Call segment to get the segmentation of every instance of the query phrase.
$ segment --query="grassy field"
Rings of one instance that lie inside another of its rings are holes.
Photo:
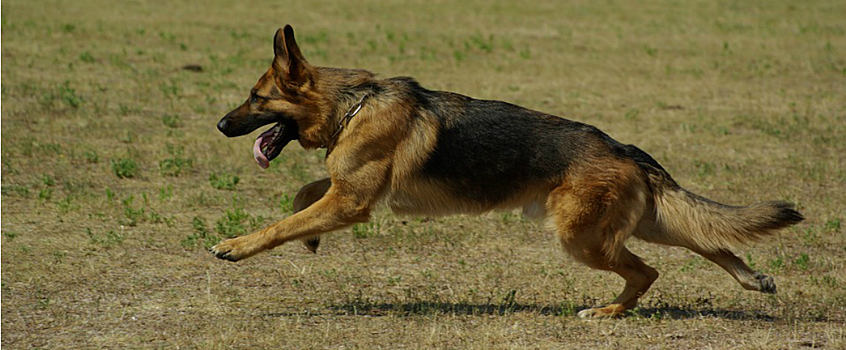
[[[571,1],[567,2],[417,1],[181,1],[3,1],[2,7],[2,348],[662,348],[819,348],[846,348],[846,223],[846,8],[842,1]],[[205,250],[222,238],[244,234],[290,215],[292,196],[301,185],[325,176],[321,151],[306,152],[293,142],[265,172],[251,158],[252,137],[227,139],[214,128],[220,117],[245,99],[250,88],[271,62],[273,32],[286,23],[293,24],[306,57],[315,65],[366,68],[384,76],[411,75],[427,88],[449,90],[479,98],[498,99],[596,125],[621,142],[635,144],[656,157],[685,188],[730,205],[778,199],[795,202],[808,220],[739,253],[750,265],[775,277],[780,293],[774,296],[745,291],[721,269],[689,251],[630,241],[629,246],[662,273],[639,307],[624,319],[587,321],[574,316],[579,309],[609,302],[622,288],[622,279],[572,262],[541,224],[524,221],[517,212],[442,218],[400,217],[380,208],[372,222],[326,236],[316,256],[295,243],[235,264],[215,259]]]

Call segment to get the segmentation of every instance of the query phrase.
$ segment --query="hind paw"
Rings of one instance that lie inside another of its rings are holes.
[[[773,278],[770,276],[765,275],[757,271],[754,276],[757,282],[758,286],[758,290],[763,293],[772,294],[777,294],[777,288]]]
[[[585,309],[578,312],[578,317],[584,319],[614,318],[622,317],[626,309],[622,305],[616,304],[612,304],[605,307]]]

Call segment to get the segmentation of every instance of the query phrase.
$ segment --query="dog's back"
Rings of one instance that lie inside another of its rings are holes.
[[[436,141],[418,162],[420,166],[413,175],[414,180],[404,177],[396,181],[426,181],[435,183],[457,202],[473,202],[471,206],[459,205],[453,211],[444,207],[450,203],[440,203],[442,213],[455,213],[466,207],[470,213],[521,206],[518,199],[525,197],[525,191],[549,191],[562,180],[573,163],[588,161],[593,157],[611,154],[618,143],[593,126],[550,115],[501,101],[475,99],[455,93],[427,90],[410,78],[390,78],[392,88],[403,90],[414,108],[412,118],[423,119],[415,125],[423,125],[436,130]],[[415,158],[420,154],[409,155]]]

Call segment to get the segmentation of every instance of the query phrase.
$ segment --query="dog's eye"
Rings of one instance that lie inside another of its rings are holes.
[[[268,97],[260,96],[254,93],[250,96],[250,102],[253,104],[269,100],[269,98]]]

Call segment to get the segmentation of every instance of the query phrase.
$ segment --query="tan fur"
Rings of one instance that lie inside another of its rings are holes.
[[[717,252],[741,247],[757,240],[764,236],[773,234],[778,229],[785,227],[787,223],[778,220],[780,208],[773,203],[768,202],[742,207],[732,207],[720,205],[704,199],[680,188],[666,188],[654,194],[653,201],[655,215],[653,220],[637,231],[636,236],[647,241],[670,245],[686,247],[705,252]]]
[[[658,272],[643,263],[641,259],[626,249],[623,243],[635,230],[642,218],[646,209],[647,190],[641,173],[634,162],[611,159],[594,159],[577,165],[560,186],[553,190],[549,198],[548,208],[563,248],[577,260],[593,268],[615,272],[626,280],[626,288],[611,305],[603,308],[584,310],[579,316],[586,317],[607,317],[620,316],[625,310],[635,306],[639,297],[644,293],[658,276]]]
[[[554,213],[557,220],[566,220],[565,226],[559,226],[559,234],[563,240],[569,242],[569,233],[591,230],[598,231],[591,238],[597,240],[602,252],[610,259],[618,255],[625,241],[634,231],[643,216],[646,207],[647,191],[641,172],[633,162],[614,159],[598,159],[585,161],[575,166],[563,184],[554,190],[548,205],[550,212]]]

